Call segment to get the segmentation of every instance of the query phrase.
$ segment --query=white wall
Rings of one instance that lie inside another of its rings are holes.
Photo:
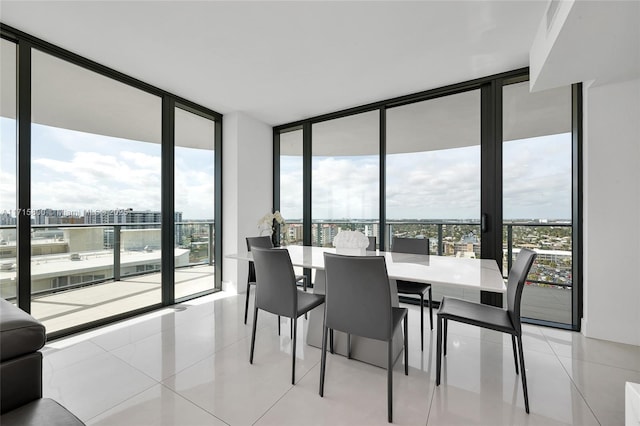
[[[272,143],[273,135],[271,127],[241,112],[231,113],[223,116],[223,268],[223,291],[244,293],[246,289],[248,263],[224,258],[225,255],[246,251],[245,237],[258,235],[257,221],[272,208]]]
[[[586,336],[619,342],[640,345],[640,79],[636,79],[607,85],[584,87],[584,224],[584,309],[583,332]]]

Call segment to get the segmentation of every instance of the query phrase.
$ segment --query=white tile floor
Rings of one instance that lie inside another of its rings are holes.
[[[311,425],[361,425],[386,424],[386,370],[336,355],[328,355],[324,399],[318,396],[320,350],[304,343],[304,327],[299,327],[295,386],[290,385],[291,341],[283,319],[283,336],[277,337],[275,317],[263,313],[259,318],[254,365],[248,363],[251,327],[243,324],[244,295],[232,296],[219,293],[128,321],[47,344],[44,350],[44,394],[59,401],[89,425]],[[640,348],[589,339],[577,333],[525,325],[524,344],[531,412],[528,416],[524,410],[520,377],[515,374],[510,337],[455,323],[449,325],[449,349],[443,368],[443,383],[435,388],[435,332],[427,333],[424,353],[420,352],[418,307],[410,306],[409,376],[404,376],[401,360],[396,365],[394,379],[394,423],[413,425],[528,424],[622,425],[624,421],[624,381],[640,382]]]

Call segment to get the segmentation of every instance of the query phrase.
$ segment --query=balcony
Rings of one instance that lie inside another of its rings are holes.
[[[31,313],[45,324],[49,334],[79,325],[159,304],[161,300],[161,275],[160,224],[142,224],[92,225],[53,225],[33,226],[31,268],[32,296]],[[181,298],[214,290],[213,233],[213,222],[177,222],[176,227],[176,242],[180,243],[174,248],[175,272],[175,298]],[[3,298],[15,301],[16,287],[15,227],[2,226],[3,241],[0,259],[0,288]]]

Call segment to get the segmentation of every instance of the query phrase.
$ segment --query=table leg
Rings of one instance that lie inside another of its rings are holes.
[[[352,335],[351,342],[351,358],[355,359],[384,368],[387,368],[387,352],[388,348],[386,342],[361,337]],[[324,317],[324,306],[322,305],[310,311],[309,316],[307,334],[307,344],[314,347],[322,348],[322,332]],[[334,346],[335,352],[346,357],[348,353],[347,338],[347,334],[338,331],[334,331]],[[313,290],[314,294],[325,294],[326,283],[325,280],[325,272],[322,270],[317,270]],[[398,332],[394,337],[393,342],[393,349],[394,359],[401,354],[403,347],[403,339],[402,332]],[[396,307],[399,306],[396,283],[395,280],[390,280],[392,299],[392,305]]]
[[[480,300],[482,304],[485,304],[499,307],[503,307],[503,297],[501,293],[499,293],[488,291],[480,291]]]

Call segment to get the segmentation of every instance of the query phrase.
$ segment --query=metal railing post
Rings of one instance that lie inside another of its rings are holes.
[[[213,265],[214,263],[214,225],[215,224],[211,223],[208,225],[209,229],[208,237],[209,239],[209,265]]]
[[[114,281],[120,281],[121,277],[121,255],[120,251],[121,243],[121,225],[114,225],[113,228],[114,232],[113,251],[113,267]]]
[[[443,225],[444,224],[441,223],[437,224],[438,234],[438,256],[442,256],[443,254]]]
[[[513,241],[513,225],[509,224],[508,226],[507,224],[507,274],[511,269],[512,263]]]

